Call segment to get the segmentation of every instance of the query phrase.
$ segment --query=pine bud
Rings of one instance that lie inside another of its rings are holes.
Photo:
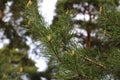
[[[13,62],[9,59],[8,62],[9,63]]]
[[[74,50],[72,50],[70,54],[72,57],[75,53]]]
[[[29,19],[27,24],[30,25],[31,24],[31,20]]]
[[[104,37],[106,34],[106,30],[103,31]]]
[[[8,77],[7,76],[4,72],[3,77],[4,78]]]
[[[19,70],[20,73],[24,72],[23,71],[23,67],[20,67]]]
[[[51,36],[50,33],[47,37],[47,40],[50,41],[51,40]]]
[[[30,0],[29,0],[26,6],[29,7],[32,5],[32,1]]]
[[[101,15],[102,12],[102,7],[101,5],[99,11]]]
[[[66,15],[68,15],[69,11],[68,9],[66,12]]]

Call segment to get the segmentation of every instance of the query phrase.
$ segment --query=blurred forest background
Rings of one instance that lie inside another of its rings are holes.
[[[119,5],[120,1],[118,0],[57,0],[56,8],[55,13],[56,11],[56,17],[55,15],[51,25],[47,25],[47,23],[41,15],[38,10],[38,4],[37,4],[39,0],[0,0],[0,43],[5,45],[0,49],[0,80],[120,80],[120,21],[120,9]],[[48,66],[47,70],[42,72],[38,72],[33,59],[29,58],[30,52],[36,56],[41,57],[45,57],[48,61],[46,62]],[[30,51],[32,43],[36,47],[31,51]],[[29,39],[31,39],[31,44],[28,43]]]

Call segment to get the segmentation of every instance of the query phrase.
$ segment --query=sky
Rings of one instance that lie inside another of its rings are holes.
[[[9,14],[4,16],[3,19],[2,19],[4,22],[8,22],[10,20],[11,16],[13,15],[10,13],[10,7],[12,5],[12,2],[8,2],[8,3],[6,3],[7,6],[6,7],[4,12],[5,14],[9,13]],[[9,44],[10,41],[9,41],[9,39],[8,39],[4,36],[4,33],[3,30],[0,30],[0,48],[3,48],[6,44]],[[3,38],[1,39],[1,38]],[[3,39],[3,40],[2,40]]]
[[[46,0],[40,1],[42,0],[37,0],[38,2],[38,6],[39,8],[38,9],[40,13],[40,15],[41,13],[45,20],[46,23],[47,21],[47,25],[48,25],[52,24],[53,16],[57,15],[56,14],[55,12],[56,6],[55,8],[57,0]],[[41,4],[41,2],[42,2],[42,3]]]

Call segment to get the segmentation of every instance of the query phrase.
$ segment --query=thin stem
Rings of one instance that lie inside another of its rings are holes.
[[[59,61],[61,62],[61,60],[59,56],[57,51],[55,50],[53,45],[51,41],[49,41],[50,46],[53,52]]]
[[[74,57],[75,68],[78,75],[79,77],[80,74],[78,70],[77,62],[76,57],[76,56],[75,54]]]
[[[81,55],[82,58],[92,63],[105,69],[107,69],[106,66],[103,65],[103,64],[96,62],[91,59],[87,57],[85,57]]]
[[[87,30],[87,34],[86,43],[86,47],[89,48],[91,47],[91,36],[90,35],[91,31],[89,30]]]
[[[76,57],[76,56],[75,54],[74,60],[76,72],[78,74],[78,78],[82,78],[80,77],[84,78],[88,78],[89,77],[83,74],[80,74],[79,70],[78,69]]]

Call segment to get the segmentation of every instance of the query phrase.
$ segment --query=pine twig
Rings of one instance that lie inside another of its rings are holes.
[[[103,64],[96,62],[91,59],[87,57],[83,57],[81,54],[81,57],[87,61],[91,62],[92,63],[105,69],[107,69],[106,66],[103,65]]]
[[[57,52],[54,48],[51,41],[49,41],[49,43],[53,52],[59,61],[61,62],[61,61],[60,57],[59,57]]]

